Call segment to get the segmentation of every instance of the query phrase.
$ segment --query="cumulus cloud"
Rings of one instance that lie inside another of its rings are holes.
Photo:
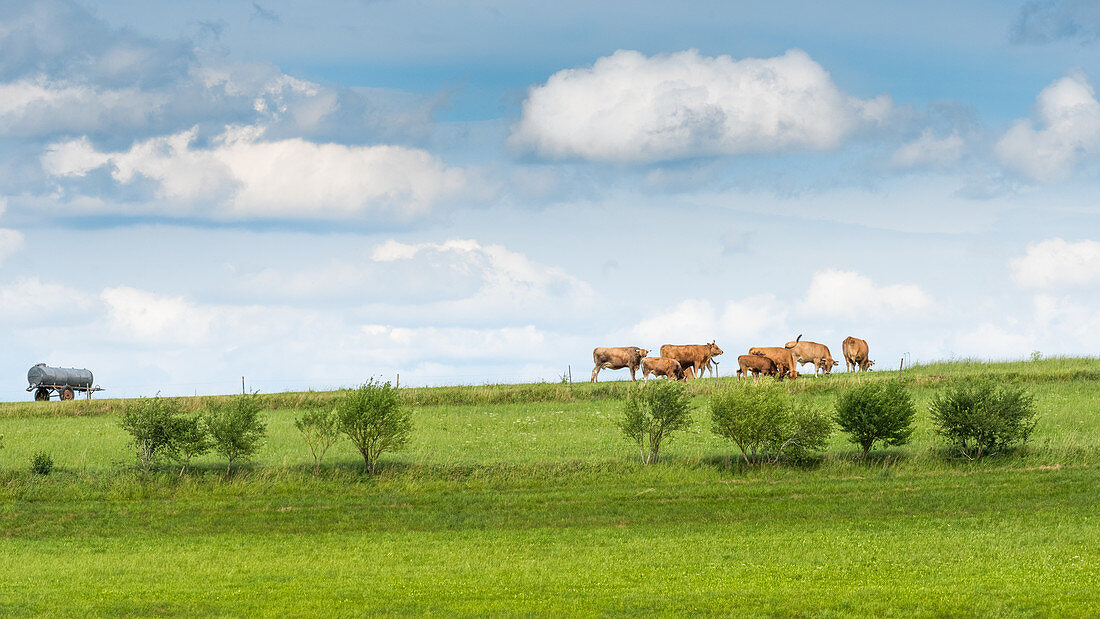
[[[1042,90],[1037,99],[1035,108],[1036,120],[1018,119],[996,144],[995,152],[1002,165],[1033,181],[1050,182],[1067,178],[1083,157],[1093,155],[1100,147],[1100,105],[1089,82],[1083,74],[1075,73],[1056,81]]]
[[[917,139],[902,145],[891,157],[891,165],[900,168],[919,168],[923,167],[941,169],[947,168],[955,164],[962,158],[965,148],[964,139],[957,132],[940,138],[929,130],[925,130]]]
[[[950,346],[961,356],[987,360],[1009,360],[1025,358],[1035,347],[1037,341],[1033,332],[1019,324],[1008,328],[985,322],[974,328],[958,334],[951,339]]]
[[[723,338],[741,340],[786,331],[787,310],[773,295],[765,294],[727,302],[721,310],[714,307],[709,301],[694,299],[685,300],[672,308],[643,319],[628,330],[628,336],[644,345],[653,346],[670,343],[700,343],[717,340],[721,347]]]
[[[856,272],[830,269],[814,274],[803,304],[807,313],[843,316],[857,313],[862,316],[880,316],[911,313],[926,309],[931,305],[931,297],[918,286],[913,284],[876,285],[871,279]]]
[[[252,297],[278,299],[284,302],[335,299],[353,302],[378,319],[398,321],[455,325],[508,325],[525,324],[536,319],[545,324],[574,321],[591,310],[595,296],[589,284],[570,275],[560,268],[538,263],[519,253],[498,245],[484,245],[474,240],[450,240],[440,243],[408,244],[390,240],[375,246],[365,257],[336,259],[321,265],[292,270],[271,268],[241,276],[240,289]]]
[[[109,168],[112,179],[123,186],[141,179],[153,182],[156,198],[167,202],[168,213],[192,213],[208,202],[220,207],[211,214],[224,219],[309,217],[335,219],[372,215],[399,219],[426,213],[434,205],[457,195],[467,186],[467,172],[446,165],[424,150],[394,146],[347,146],[339,144],[318,144],[302,139],[264,140],[262,129],[255,127],[230,127],[207,147],[196,146],[197,129],[134,143],[128,150],[115,152],[100,151],[86,138],[52,144],[40,160],[45,171],[56,178],[79,178],[100,167]]]
[[[1069,286],[1089,286],[1100,284],[1100,242],[1085,240],[1077,242],[1069,242],[1060,238],[1052,238],[1028,245],[1025,255],[1011,260],[1010,264],[1014,281],[1023,287],[1045,289]]]
[[[0,228],[0,265],[10,256],[20,251],[25,247],[25,243],[23,234],[15,230]],[[3,203],[0,203],[0,207],[2,207]]]
[[[552,75],[546,83],[530,88],[519,123],[512,129],[511,144],[550,158],[580,158],[593,160],[640,162],[709,155],[831,150],[862,128],[880,123],[891,114],[892,103],[886,96],[864,101],[839,91],[827,71],[801,50],[792,49],[780,57],[736,60],[728,56],[707,57],[694,50],[648,57],[636,51],[620,50],[586,68],[564,70]]]
[[[437,96],[414,96],[377,89],[359,89],[312,82],[288,75],[269,63],[225,61],[224,54],[205,54],[193,40],[145,38],[129,30],[114,28],[74,2],[62,0],[12,1],[0,8],[0,136],[46,137],[79,132],[110,140],[121,134],[129,139],[184,129],[199,122],[264,124],[275,137],[303,137],[348,143],[367,140],[422,139],[440,102]]]
[[[92,297],[66,285],[41,281],[38,277],[21,277],[8,284],[0,286],[0,316],[7,323],[36,322],[48,320],[55,324],[59,321],[66,321],[83,315],[93,306],[95,301]]]

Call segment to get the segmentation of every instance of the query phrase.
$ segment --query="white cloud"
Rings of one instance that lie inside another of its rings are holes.
[[[23,234],[16,230],[0,228],[0,265],[9,257],[25,248],[25,243]],[[0,208],[4,204],[0,202]]]
[[[86,138],[52,145],[42,157],[43,169],[58,178],[82,177],[95,168],[107,166],[113,179],[124,186],[142,178],[154,181],[159,199],[169,201],[171,212],[193,213],[209,201],[224,208],[214,216],[227,219],[312,217],[326,219],[341,219],[369,215],[401,219],[427,213],[433,205],[458,195],[469,183],[465,170],[447,166],[426,151],[398,146],[351,146],[313,143],[299,138],[269,141],[262,140],[263,130],[256,127],[230,127],[207,148],[195,147],[197,129],[135,143],[127,152],[100,152]]]
[[[1037,99],[1035,109],[1037,121],[1018,119],[995,146],[995,153],[1004,166],[1034,181],[1047,182],[1061,180],[1069,175],[1082,157],[1094,154],[1100,146],[1100,104],[1095,97],[1093,89],[1083,74],[1075,73],[1056,81],[1041,91]]]
[[[891,157],[891,165],[901,168],[928,167],[940,169],[947,168],[958,162],[964,153],[965,143],[962,137],[956,131],[945,137],[938,137],[931,131],[925,130],[918,139],[901,146]]]
[[[861,128],[883,122],[893,107],[887,96],[864,101],[845,94],[838,89],[827,72],[802,50],[792,49],[780,57],[736,60],[728,56],[707,57],[694,50],[649,57],[635,51],[620,50],[586,68],[558,71],[544,84],[531,88],[523,105],[522,119],[513,129],[511,143],[551,158],[581,158],[604,161],[654,161],[691,156],[833,149]]]
[[[127,339],[152,344],[168,344],[183,345],[200,343],[207,339],[215,322],[216,313],[213,309],[201,307],[180,296],[165,296],[129,287],[118,287],[102,290],[101,299],[106,304],[112,330]]]
[[[1086,286],[1100,284],[1100,242],[1085,240],[1078,242],[1069,242],[1060,238],[1052,238],[1028,245],[1025,255],[1011,260],[1012,278],[1019,285],[1030,288],[1054,288],[1064,286]]]
[[[81,315],[87,312],[94,304],[94,300],[87,295],[71,287],[61,284],[43,282],[37,277],[21,277],[6,285],[0,287],[0,317],[7,322],[37,322]]]
[[[856,272],[830,269],[815,273],[803,303],[804,310],[809,314],[822,314],[838,316],[880,316],[910,313],[926,309],[931,305],[931,298],[919,286],[912,284],[877,285],[871,279]]]
[[[986,322],[973,329],[956,335],[951,343],[953,350],[961,356],[986,360],[1009,360],[1026,358],[1035,348],[1037,341],[1034,335],[1030,330],[1016,324],[1011,330]]]
[[[685,300],[669,310],[652,315],[642,320],[629,329],[627,335],[634,339],[642,346],[657,346],[670,343],[701,343],[716,340],[721,347],[724,340],[732,351],[733,339],[744,345],[746,339],[767,337],[786,331],[787,312],[772,294],[764,294],[727,302],[721,313],[709,301],[694,299]]]
[[[149,125],[169,101],[167,93],[145,92],[135,88],[110,89],[67,81],[51,80],[43,75],[32,79],[24,79],[0,84],[0,135],[14,135],[23,136],[64,131],[85,132],[121,125],[136,127]]]

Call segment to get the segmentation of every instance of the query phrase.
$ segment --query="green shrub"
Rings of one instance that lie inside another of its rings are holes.
[[[965,458],[974,459],[1006,450],[1018,442],[1025,443],[1036,425],[1036,412],[1033,397],[1022,387],[1006,385],[999,386],[992,380],[980,380],[972,383],[960,383],[934,397],[931,404],[931,415],[935,433],[945,437]]]
[[[194,415],[178,417],[173,425],[171,447],[168,451],[171,458],[181,466],[180,475],[181,477],[193,458],[207,453],[213,447],[213,442],[207,429],[205,421],[199,413]]]
[[[624,416],[619,420],[618,425],[629,439],[637,444],[643,464],[657,463],[662,442],[671,437],[672,432],[688,428],[692,421],[689,408],[690,400],[682,383],[671,381],[657,381],[651,385],[645,383],[630,390],[624,406]]]
[[[137,454],[139,464],[143,470],[148,471],[155,462],[163,457],[173,459],[177,457],[180,446],[181,435],[187,431],[187,422],[183,416],[181,401],[176,398],[162,398],[158,396],[151,398],[139,398],[125,402],[120,422],[121,427],[131,435]]]
[[[833,429],[831,420],[818,410],[797,404],[785,390],[773,385],[748,385],[732,388],[714,395],[710,401],[712,431],[717,435],[730,439],[738,446],[747,465],[762,461],[778,462],[785,452],[788,458],[798,460],[805,458],[809,452],[823,449]]]
[[[228,462],[226,474],[230,474],[233,463],[251,458],[261,446],[266,433],[266,425],[260,414],[262,409],[262,401],[258,395],[254,393],[249,395],[238,395],[228,399],[215,401],[208,404],[208,410],[203,417],[214,451],[227,458]]]
[[[837,424],[849,435],[849,440],[862,448],[862,458],[866,457],[876,442],[886,446],[899,446],[907,443],[912,433],[915,409],[908,391],[900,381],[868,383],[855,387],[839,395],[835,403]]]
[[[31,469],[33,473],[40,475],[49,475],[52,471],[54,464],[50,455],[44,451],[39,451],[34,453],[31,459]]]
[[[318,473],[320,469],[320,463],[328,449],[339,440],[340,434],[336,412],[334,408],[326,407],[308,410],[299,418],[295,418],[295,425],[304,437],[314,458],[314,474]]]
[[[400,449],[406,444],[411,430],[411,418],[398,400],[397,390],[392,387],[390,382],[378,383],[373,378],[357,389],[345,391],[336,407],[337,425],[340,431],[347,435],[363,456],[366,469],[371,474],[376,473],[376,463],[381,453]]]

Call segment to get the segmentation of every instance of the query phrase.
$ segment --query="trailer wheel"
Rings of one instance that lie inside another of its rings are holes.
[[[74,391],[70,388],[66,387],[60,394],[61,400],[74,400]]]
[[[50,398],[50,390],[43,387],[39,387],[35,392],[34,397],[35,401],[48,401]]]

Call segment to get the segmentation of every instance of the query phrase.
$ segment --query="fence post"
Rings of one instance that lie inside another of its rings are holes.
[[[246,377],[242,376],[242,395],[246,395],[245,382],[245,378]]]
[[[396,375],[396,384],[395,388],[399,389],[400,387],[400,375],[398,372]]]
[[[572,385],[573,381],[572,382],[571,365],[567,365],[569,384]]]
[[[904,364],[904,357],[902,357],[900,361],[899,366],[898,374],[899,378],[902,376],[902,371]]]

